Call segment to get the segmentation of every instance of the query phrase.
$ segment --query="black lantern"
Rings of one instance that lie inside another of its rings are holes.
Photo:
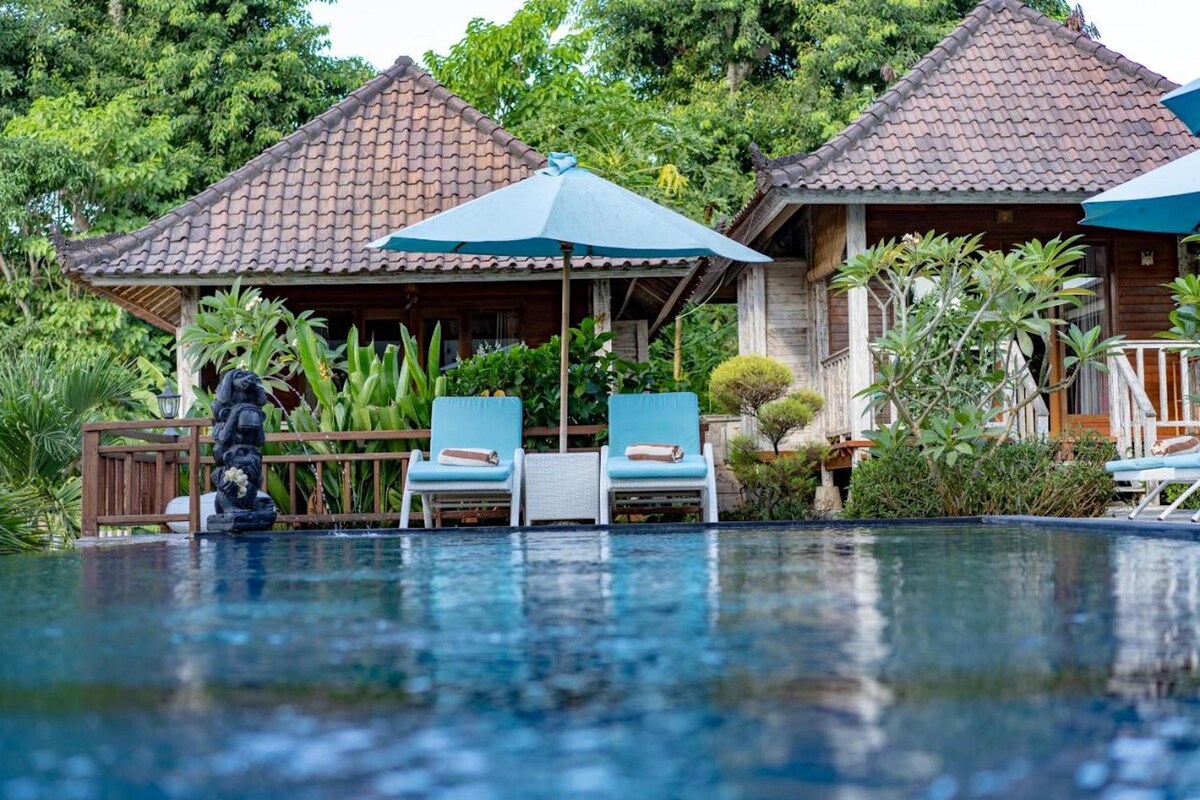
[[[161,418],[165,420],[172,420],[176,418],[179,412],[180,406],[180,396],[171,386],[167,386],[157,397],[157,402]],[[172,427],[163,430],[165,435],[178,435],[178,432]]]

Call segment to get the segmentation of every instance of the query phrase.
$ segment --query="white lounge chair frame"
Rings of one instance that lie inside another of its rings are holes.
[[[1140,483],[1146,485],[1147,489],[1145,497],[1128,515],[1128,519],[1135,519],[1152,504],[1168,486],[1175,484],[1188,486],[1182,494],[1156,517],[1161,521],[1165,521],[1189,498],[1200,489],[1200,468],[1183,468],[1159,467],[1155,468],[1112,473],[1113,479],[1118,482]],[[1190,522],[1200,522],[1200,510],[1190,517]]]
[[[412,500],[415,495],[421,498],[424,526],[428,529],[434,528],[434,511],[470,509],[506,504],[510,510],[510,526],[516,527],[520,524],[521,494],[525,452],[523,448],[517,448],[513,456],[513,470],[504,481],[429,481],[413,482],[406,473],[399,527],[403,530],[409,528]],[[415,450],[410,455],[409,468],[421,462],[424,458],[422,451]]]
[[[606,444],[601,449],[600,474],[600,524],[610,524],[612,516],[619,512],[622,500],[634,495],[639,499],[636,505],[642,506],[647,504],[643,501],[658,498],[665,508],[669,508],[671,496],[696,494],[702,509],[702,516],[705,523],[718,523],[718,510],[714,459],[712,443],[704,443],[703,454],[707,467],[706,476],[698,478],[640,478],[618,479],[611,478],[608,472],[609,448]]]

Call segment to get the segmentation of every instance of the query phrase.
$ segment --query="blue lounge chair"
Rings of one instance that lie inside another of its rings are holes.
[[[508,504],[510,511],[510,525],[517,526],[519,521],[524,451],[522,447],[522,402],[516,397],[443,397],[433,401],[430,458],[426,460],[420,450],[411,454],[403,493],[400,528],[408,529],[413,495],[421,496],[425,528],[432,528],[434,509],[471,508]],[[498,466],[454,466],[438,463],[438,454],[446,448],[484,448],[496,451],[500,459]]]
[[[601,449],[601,473],[600,522],[605,525],[621,507],[677,506],[699,500],[705,522],[716,522],[718,518],[715,470],[711,443],[701,446],[698,401],[694,393],[612,395],[609,400],[609,444]],[[624,456],[627,446],[650,443],[679,445],[684,450],[683,460],[673,463],[632,460]]]
[[[1145,498],[1129,514],[1129,519],[1134,519],[1153,503],[1169,485],[1176,484],[1188,486],[1178,498],[1157,516],[1164,521],[1200,488],[1200,452],[1170,456],[1134,458],[1107,462],[1105,466],[1116,482],[1140,484],[1146,488]],[[1200,510],[1190,518],[1192,522],[1200,522]]]

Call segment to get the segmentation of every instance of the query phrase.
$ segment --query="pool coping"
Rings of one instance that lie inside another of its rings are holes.
[[[770,521],[728,521],[716,523],[652,523],[599,525],[589,524],[561,524],[514,528],[506,526],[492,526],[427,530],[421,527],[404,530],[397,528],[302,529],[285,531],[258,531],[239,533],[204,532],[192,537],[183,534],[137,534],[126,536],[75,539],[75,547],[81,549],[176,543],[201,540],[226,540],[261,541],[271,539],[318,538],[395,538],[407,535],[510,535],[523,532],[535,532],[539,534],[601,532],[643,535],[701,532],[712,530],[788,529],[802,531],[829,530],[881,529],[920,526],[954,527],[975,525],[1053,528],[1102,533],[1195,541],[1200,540],[1200,525],[1191,521],[1115,518],[1065,518],[1024,515],[984,515],[982,516],[880,519],[850,519],[840,518]]]

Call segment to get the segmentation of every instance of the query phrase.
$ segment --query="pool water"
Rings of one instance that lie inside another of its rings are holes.
[[[935,528],[478,533],[187,540],[0,561],[0,798],[357,798],[392,797],[799,798],[1099,797],[1144,800],[1200,796],[1200,543],[991,525]]]

